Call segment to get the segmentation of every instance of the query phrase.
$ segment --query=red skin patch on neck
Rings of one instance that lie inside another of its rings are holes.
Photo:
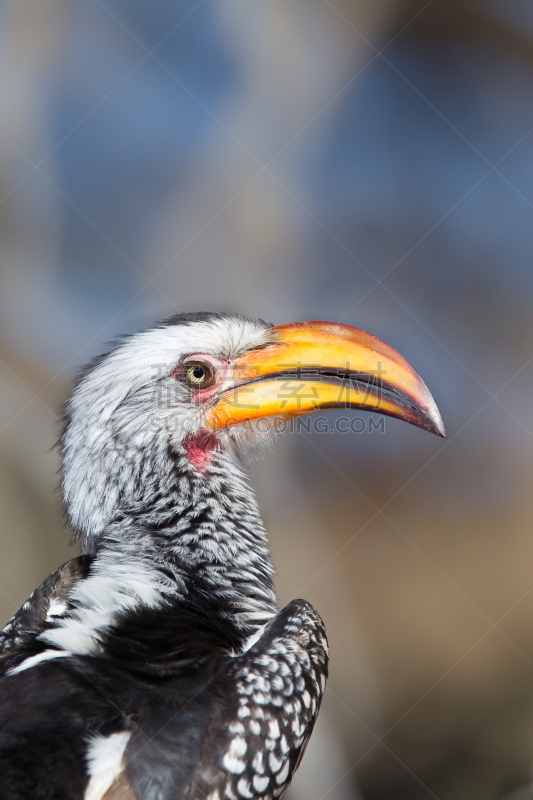
[[[193,465],[200,473],[204,473],[211,462],[215,451],[217,448],[217,439],[215,435],[206,431],[200,433],[195,436],[191,437],[184,443],[190,460]]]

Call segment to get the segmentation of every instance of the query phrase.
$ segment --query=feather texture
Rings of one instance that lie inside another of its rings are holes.
[[[299,599],[278,612],[267,538],[257,505],[237,456],[238,446],[248,446],[255,433],[221,432],[199,468],[187,442],[201,433],[205,411],[176,376],[176,364],[192,353],[206,353],[222,362],[264,345],[273,337],[269,325],[228,315],[185,315],[119,342],[84,372],[66,409],[66,427],[62,439],[64,496],[69,519],[88,553],[62,566],[33,593],[0,635],[0,782],[2,800],[227,800],[282,797],[301,758],[316,719],[327,676],[327,644],[323,621],[309,604]]]

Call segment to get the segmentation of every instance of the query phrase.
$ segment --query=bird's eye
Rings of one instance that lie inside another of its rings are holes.
[[[212,385],[215,381],[215,370],[211,365],[204,362],[190,362],[185,365],[185,375],[186,381],[191,388],[200,389],[205,389]]]

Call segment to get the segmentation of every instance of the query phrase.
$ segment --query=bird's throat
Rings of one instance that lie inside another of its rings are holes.
[[[202,474],[204,474],[211,463],[216,450],[218,446],[218,441],[216,435],[206,431],[198,434],[188,439],[185,444],[185,448],[192,466]]]

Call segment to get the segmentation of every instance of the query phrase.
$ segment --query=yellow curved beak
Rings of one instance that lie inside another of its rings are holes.
[[[360,408],[399,418],[443,437],[446,433],[438,408],[422,379],[403,357],[385,343],[364,331],[342,324],[314,321],[272,327],[272,344],[250,352],[233,363],[230,388],[225,390],[207,416],[207,428],[215,430],[257,418],[276,415],[287,418],[330,408]]]

